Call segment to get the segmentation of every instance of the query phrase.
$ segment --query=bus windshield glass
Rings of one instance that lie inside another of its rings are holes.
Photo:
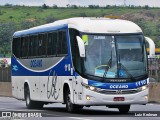
[[[84,74],[87,75],[104,78],[104,79],[109,78],[134,78],[146,75],[147,73],[147,69],[146,60],[147,62],[145,47],[144,43],[144,39],[142,35],[125,35],[121,36],[95,35],[86,35],[86,34],[81,36],[85,44],[86,54],[86,56],[84,60]]]

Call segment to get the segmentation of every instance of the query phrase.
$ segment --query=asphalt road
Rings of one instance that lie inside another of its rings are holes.
[[[78,113],[67,113],[65,109],[65,105],[59,104],[60,103],[45,105],[43,109],[40,110],[34,109],[31,110],[26,108],[25,103],[24,101],[20,101],[15,99],[15,98],[4,97],[0,97],[0,116],[1,116],[0,120],[8,120],[5,118],[1,118],[3,113],[3,117],[7,114],[6,113],[7,111],[9,115],[11,112],[12,117],[14,116],[15,119],[34,120],[65,120],[100,120],[98,119],[105,120],[143,120],[141,119],[148,120],[152,119],[157,120],[159,120],[160,118],[160,104],[156,104],[138,105],[132,105],[129,113],[127,114],[120,114],[118,110],[119,109],[108,108],[103,106],[99,106],[91,107],[90,108],[84,107],[82,111]],[[20,116],[25,116],[22,118],[18,117]],[[37,116],[38,117],[33,117],[33,116]],[[30,116],[30,118],[27,117]]]

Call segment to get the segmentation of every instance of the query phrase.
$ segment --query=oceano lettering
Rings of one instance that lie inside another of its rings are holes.
[[[42,60],[31,60],[30,66],[32,67],[30,68],[41,67],[42,67]]]
[[[110,88],[128,88],[128,85],[110,85]]]

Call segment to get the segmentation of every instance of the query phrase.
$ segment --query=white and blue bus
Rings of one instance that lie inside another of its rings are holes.
[[[145,43],[145,38],[141,29],[141,28],[134,23],[126,20],[103,18],[69,18],[71,19],[60,20],[53,23],[40,26],[21,31],[15,32],[13,36],[12,47],[12,55],[11,59],[12,69],[12,93],[15,98],[26,101],[27,108],[42,108],[44,104],[53,103],[61,103],[66,104],[66,110],[69,112],[73,112],[81,109],[85,106],[106,106],[110,108],[118,108],[120,112],[125,113],[129,112],[130,106],[133,104],[147,104],[148,100],[148,82],[149,84],[148,74],[147,57]]]

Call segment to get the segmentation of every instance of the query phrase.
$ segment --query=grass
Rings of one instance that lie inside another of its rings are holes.
[[[47,9],[43,9],[39,7],[21,7],[23,6],[15,7],[7,7],[1,6],[0,10],[2,14],[1,16],[0,14],[0,21],[3,22],[13,21],[16,22],[20,22],[26,19],[32,18],[36,18],[41,21],[43,21],[47,16],[51,15],[58,19],[63,19],[73,17],[77,17],[84,13],[88,16],[99,17],[105,15],[115,15],[120,16],[126,14],[134,14],[138,12],[148,11],[153,12],[158,12],[160,9],[149,9],[151,10],[138,9],[120,8],[105,9],[101,8],[98,9],[82,8],[75,9],[71,8],[67,8],[55,9],[51,8]],[[14,18],[10,18],[11,15]]]

